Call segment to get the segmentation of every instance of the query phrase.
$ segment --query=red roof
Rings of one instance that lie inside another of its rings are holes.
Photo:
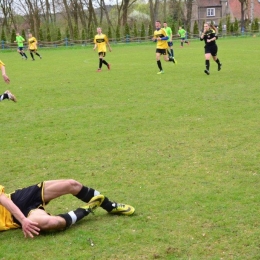
[[[202,7],[208,7],[221,6],[221,4],[220,0],[197,0],[197,3],[199,8]]]
[[[260,18],[260,2],[257,1],[259,0],[251,0],[253,1],[249,0],[248,9],[245,11],[246,19],[251,19],[251,15],[253,15],[253,19],[256,18]],[[238,19],[239,21],[241,18],[241,4],[239,0],[229,0],[229,8],[231,16]]]

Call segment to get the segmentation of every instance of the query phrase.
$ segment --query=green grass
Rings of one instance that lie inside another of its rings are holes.
[[[137,209],[133,217],[110,216],[99,208],[94,216],[90,216],[64,232],[43,234],[34,239],[24,239],[20,229],[1,233],[0,259],[189,259],[260,259],[259,229],[260,149],[259,111],[260,107],[259,70],[260,38],[226,38],[218,40],[219,56],[224,68],[219,73],[215,63],[211,60],[211,76],[204,75],[204,55],[202,42],[195,41],[181,50],[178,40],[173,44],[178,65],[162,62],[165,75],[156,75],[158,69],[155,60],[155,47],[153,43],[125,45],[112,45],[112,53],[107,53],[107,61],[112,64],[112,71],[105,69],[97,74],[98,57],[91,47],[74,48],[40,49],[43,60],[24,61],[14,52],[1,52],[1,60],[5,61],[11,82],[10,86],[1,85],[2,92],[9,88],[18,98],[17,104],[6,101],[0,103],[1,133],[1,183],[9,193],[16,188],[50,179],[73,178],[100,191],[114,200],[131,204]],[[53,201],[47,208],[51,214],[64,213],[79,207],[82,203],[70,195]],[[91,247],[88,241],[90,237],[96,246]]]

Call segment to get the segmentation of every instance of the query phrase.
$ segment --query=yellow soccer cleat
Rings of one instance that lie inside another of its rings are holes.
[[[112,214],[127,215],[131,215],[135,212],[135,208],[129,205],[125,204],[118,203],[114,203],[111,205],[115,208],[113,210],[108,213]]]
[[[96,195],[98,196],[94,196],[85,206],[81,207],[82,208],[90,212],[91,213],[93,213],[95,209],[99,207],[103,202],[104,200],[104,196],[102,195]]]

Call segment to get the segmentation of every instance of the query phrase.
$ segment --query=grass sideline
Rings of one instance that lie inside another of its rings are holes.
[[[178,65],[162,62],[165,74],[157,75],[154,44],[126,45],[112,45],[112,53],[108,53],[106,60],[112,64],[111,72],[104,68],[101,73],[96,73],[98,62],[97,53],[90,48],[54,49],[40,49],[43,60],[24,61],[14,52],[1,52],[1,60],[6,64],[11,83],[9,87],[2,81],[1,90],[10,89],[18,98],[17,104],[6,101],[0,103],[1,131],[1,183],[9,193],[14,189],[50,179],[73,178],[99,190],[110,198],[120,202],[128,203],[136,207],[136,213],[133,217],[111,216],[98,208],[94,216],[90,216],[64,232],[44,234],[32,240],[24,238],[20,229],[1,233],[0,259],[97,259],[259,259],[260,252],[259,235],[260,168],[259,163],[259,121],[260,97],[258,68],[259,64],[260,38],[218,39],[219,57],[224,67],[219,73],[216,65],[211,60],[211,76],[204,75],[204,63],[203,42],[193,41],[191,45],[179,49],[179,41],[173,44]],[[50,203],[48,210],[53,214],[63,213],[81,206],[81,202],[69,195]],[[88,241],[90,237],[96,246],[91,247]]]

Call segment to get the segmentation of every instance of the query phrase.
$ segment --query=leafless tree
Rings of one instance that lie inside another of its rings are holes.
[[[159,10],[158,11],[159,7],[158,9],[159,5],[159,0],[149,0],[149,4],[150,14],[151,22],[154,27],[155,23],[155,22],[158,18],[158,14]]]
[[[245,10],[247,9],[248,5],[248,0],[239,0],[241,7],[241,28],[245,28]]]

